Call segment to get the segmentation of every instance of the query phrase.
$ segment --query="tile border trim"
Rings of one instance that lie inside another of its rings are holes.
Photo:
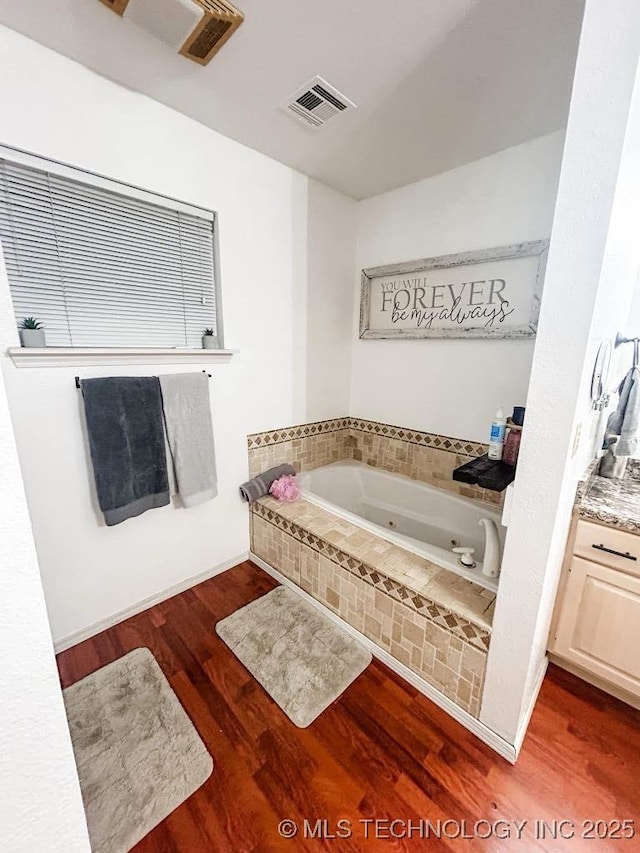
[[[487,444],[416,430],[364,419],[348,416],[346,417],[296,425],[248,435],[247,442],[249,450],[282,443],[346,429],[397,440],[416,445],[435,448],[442,451],[469,456],[479,456],[487,452]]]
[[[248,450],[282,443],[288,441],[307,438],[313,436],[348,429],[350,418],[346,417],[328,420],[301,424],[247,435]]]
[[[349,428],[357,431],[392,439],[403,441],[410,444],[432,447],[442,451],[470,456],[479,456],[487,452],[488,445],[477,442],[406,428],[368,420],[351,417]]]
[[[284,518],[259,502],[253,502],[250,512],[325,557],[338,566],[379,591],[403,604],[443,629],[448,631],[461,640],[486,653],[489,647],[490,633],[450,610],[425,597],[424,594],[413,591],[357,558],[350,555],[318,536],[306,530],[288,519]]]

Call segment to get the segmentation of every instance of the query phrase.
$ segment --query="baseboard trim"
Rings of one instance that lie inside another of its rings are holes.
[[[548,658],[545,656],[540,666],[535,680],[534,687],[531,695],[524,715],[520,722],[516,736],[514,746],[516,755],[516,759],[519,754],[526,735],[532,714],[538,699],[538,697],[548,666]]]
[[[183,580],[116,613],[110,615],[78,631],[74,632],[54,641],[54,649],[56,654],[62,652],[143,611],[191,588],[247,560],[249,556],[248,552],[244,552],[212,568]]]
[[[611,696],[629,705],[637,710],[640,710],[640,696],[635,696],[622,688],[616,686],[570,662],[552,653],[548,653],[550,662]]]
[[[517,756],[517,749],[498,735],[477,719],[462,709],[434,687],[350,625],[269,564],[251,552],[248,558],[283,585],[291,589],[361,643],[378,659],[403,678],[497,753],[511,763],[515,763]]]

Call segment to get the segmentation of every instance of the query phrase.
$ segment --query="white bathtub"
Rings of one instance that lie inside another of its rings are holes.
[[[500,514],[476,502],[400,475],[393,474],[356,462],[345,461],[318,468],[298,475],[303,498],[324,508],[377,535],[493,591],[497,590],[497,580],[484,577],[482,573],[482,562],[484,555],[484,528],[479,525],[480,518],[490,518],[497,523],[502,548],[504,541],[505,529],[500,526]],[[457,557],[451,550],[454,545],[475,547],[476,569],[465,569],[459,565]]]

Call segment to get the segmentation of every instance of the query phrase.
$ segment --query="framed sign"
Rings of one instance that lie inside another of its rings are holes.
[[[536,333],[543,279],[549,240],[540,240],[502,247],[443,256],[362,270],[360,317],[360,339],[417,338],[517,338],[532,337]]]

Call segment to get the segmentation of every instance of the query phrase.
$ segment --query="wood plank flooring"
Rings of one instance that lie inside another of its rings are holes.
[[[295,728],[213,631],[215,623],[276,585],[272,578],[249,562],[235,568],[142,613],[57,656],[62,685],[66,686],[137,647],[150,647],[215,760],[215,770],[206,784],[135,847],[136,853],[263,853],[270,851],[416,851],[640,851],[640,713],[557,668],[550,668],[517,766],[510,765],[377,660],[307,730]],[[299,830],[293,838],[281,838],[277,827],[284,818],[295,821]],[[617,824],[625,820],[635,821],[635,838],[613,838],[631,833]],[[535,822],[557,822],[555,840]],[[519,839],[515,822],[527,821]]]

